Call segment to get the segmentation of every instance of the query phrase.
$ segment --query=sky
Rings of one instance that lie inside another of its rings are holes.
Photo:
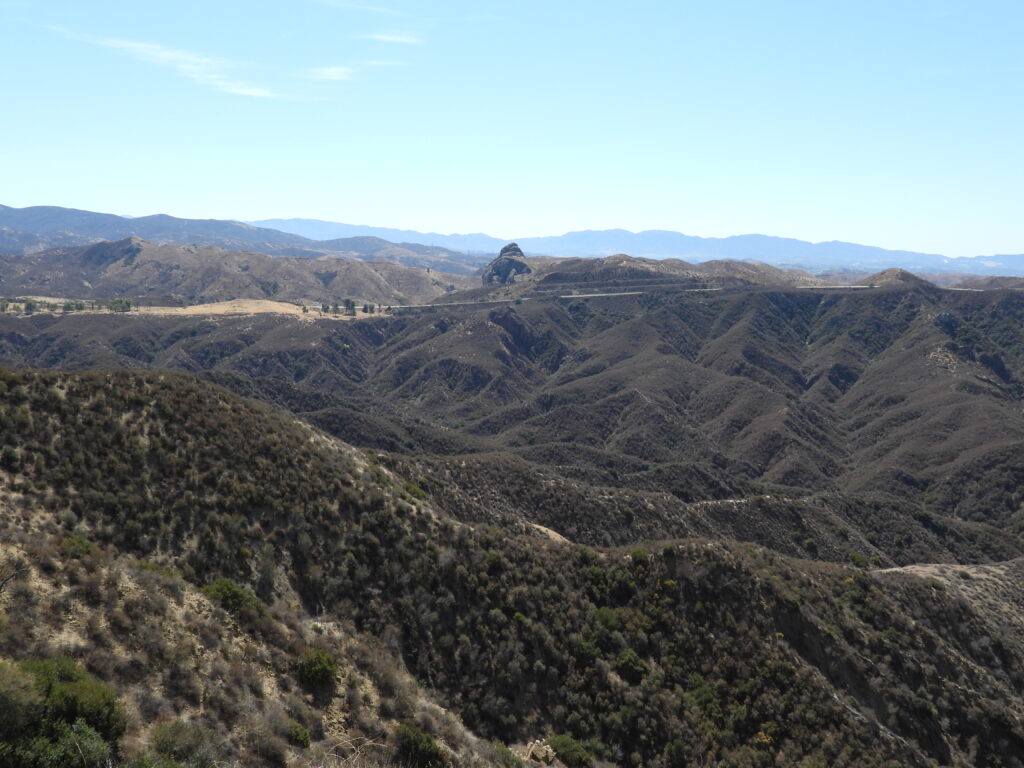
[[[482,232],[505,238],[550,235],[581,229],[667,229],[705,237],[758,233],[817,241],[838,240],[957,256],[1024,252],[1024,4],[1017,0],[653,1],[273,0],[0,0],[0,203],[11,206],[58,205],[134,216],[152,214],[247,220],[300,217],[437,232]]]

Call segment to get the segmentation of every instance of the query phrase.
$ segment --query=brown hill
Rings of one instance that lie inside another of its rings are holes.
[[[676,259],[651,259],[620,254],[601,258],[518,257],[518,261],[495,259],[495,265],[519,264],[514,279],[493,279],[493,271],[485,271],[483,287],[443,297],[435,302],[446,304],[559,295],[645,291],[714,290],[763,287],[807,287],[827,285],[831,283],[799,269],[780,269],[757,262],[723,260],[692,264]]]
[[[243,393],[271,400],[356,444],[393,453],[387,460],[414,476],[454,515],[518,528],[525,519],[586,543],[606,544],[682,535],[753,540],[789,554],[843,561],[875,557],[879,564],[1003,560],[1024,554],[1017,529],[1024,421],[1019,407],[1024,376],[1024,296],[1005,292],[951,292],[915,285],[882,291],[775,290],[668,293],[587,299],[530,299],[500,308],[442,307],[342,327],[328,322],[301,323],[285,318],[206,319],[91,316],[3,318],[0,324],[0,360],[17,366],[168,368],[202,372]]]
[[[262,253],[231,251],[211,246],[160,245],[135,238],[17,256],[0,256],[0,273],[6,295],[34,295],[76,298],[133,297],[184,304],[212,302],[243,298],[312,303],[333,303],[347,299],[391,305],[426,303],[439,296],[476,283],[476,279],[401,266],[387,261],[368,262],[326,257],[315,259],[271,257]]]
[[[906,287],[913,286],[929,286],[933,284],[909,271],[899,268],[890,268],[864,278],[858,281],[856,285],[885,287],[894,286]]]
[[[802,270],[784,270],[756,262],[717,260],[693,264],[676,259],[657,260],[620,254],[597,259],[583,258],[528,260],[536,265],[533,279],[543,288],[556,285],[578,284],[592,287],[596,285],[625,287],[639,285],[652,285],[660,283],[679,284],[691,283],[696,286],[732,287],[821,285],[825,282]]]

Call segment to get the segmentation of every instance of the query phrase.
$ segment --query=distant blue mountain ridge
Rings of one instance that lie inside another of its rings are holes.
[[[509,241],[484,234],[443,234],[355,225],[307,219],[271,219],[249,223],[227,220],[179,218],[163,214],[135,218],[50,206],[16,208],[0,205],[0,253],[28,253],[49,248],[82,245],[101,240],[115,240],[134,236],[161,243],[211,245],[233,250],[253,250],[276,256],[311,258],[341,254],[367,259],[387,258],[402,264],[462,274],[474,274]],[[516,240],[528,256],[595,257],[624,253],[637,257],[681,259],[692,263],[720,259],[762,262],[779,268],[799,267],[818,272],[837,270],[870,273],[897,266],[913,272],[1024,276],[1024,254],[952,258],[941,255],[893,250],[841,242],[812,243],[794,239],[753,234],[721,238],[701,238],[672,231],[654,230],[635,233],[622,229],[571,232],[553,237],[529,237]]]
[[[569,257],[591,257],[625,253],[635,257],[676,258],[691,262],[725,259],[757,261],[780,267],[800,267],[812,270],[847,269],[871,272],[891,267],[926,273],[961,273],[991,275],[1024,275],[1024,254],[952,258],[943,255],[894,250],[837,241],[814,243],[794,239],[754,234],[717,238],[705,238],[664,230],[652,230],[635,233],[623,229],[572,231],[558,236],[515,239],[527,254]],[[346,224],[308,219],[269,219],[249,223],[318,240],[363,236],[377,237],[396,242],[413,242],[456,250],[481,253],[495,253],[509,241],[482,234],[444,234]]]

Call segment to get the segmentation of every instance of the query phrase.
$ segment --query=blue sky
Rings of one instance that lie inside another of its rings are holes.
[[[117,2],[106,0],[0,0],[0,64],[5,72],[0,123],[0,203],[17,206],[54,204],[133,215],[163,212],[181,216],[248,219],[291,216],[446,232],[483,231],[502,237],[556,234],[583,228],[671,229],[706,237],[755,232],[814,240],[834,239],[956,255],[1024,252],[1024,3],[946,0],[628,2],[408,0],[236,0]]]

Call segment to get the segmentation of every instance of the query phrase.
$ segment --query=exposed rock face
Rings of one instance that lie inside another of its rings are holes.
[[[510,243],[503,248],[496,259],[491,262],[483,272],[483,285],[500,284],[509,284],[514,282],[517,275],[528,274],[533,271],[527,262],[521,248],[515,243]]]

